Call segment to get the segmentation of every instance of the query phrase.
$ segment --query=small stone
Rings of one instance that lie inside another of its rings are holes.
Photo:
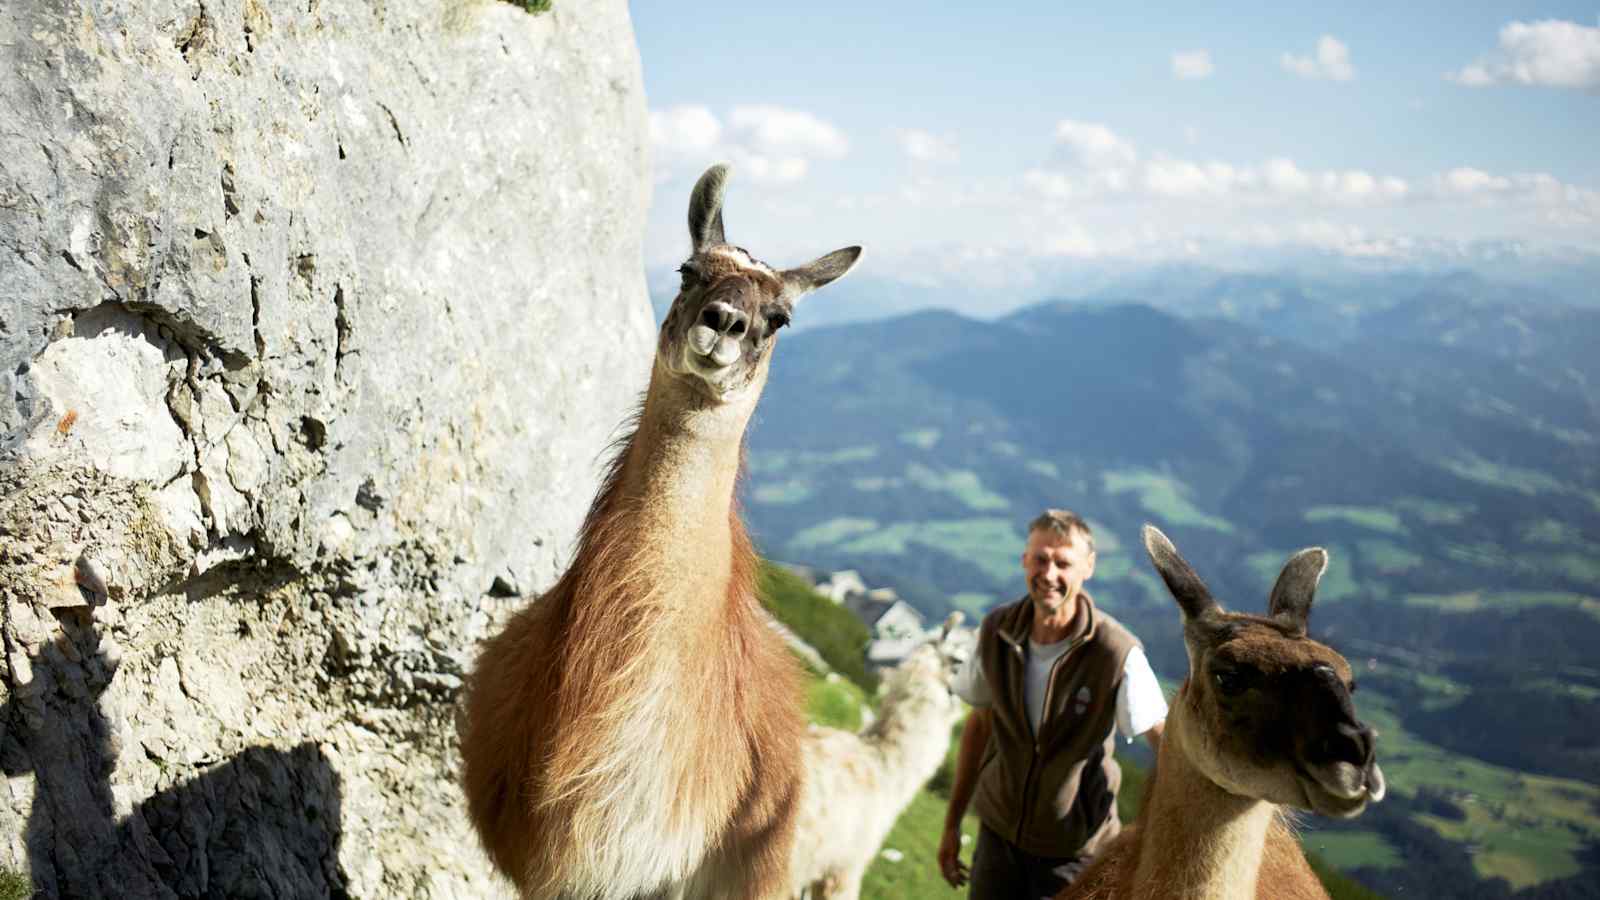
[[[91,606],[103,605],[109,597],[110,575],[105,566],[93,557],[86,555],[80,555],[75,562],[74,570],[75,582],[85,596]]]

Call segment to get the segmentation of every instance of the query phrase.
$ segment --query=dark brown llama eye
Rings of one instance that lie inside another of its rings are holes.
[[[790,323],[790,316],[786,313],[780,312],[776,312],[769,315],[767,321],[769,333],[773,332],[784,327]]]
[[[1214,678],[1220,692],[1226,696],[1235,696],[1243,692],[1248,686],[1248,680],[1240,672],[1223,670],[1214,672]]]

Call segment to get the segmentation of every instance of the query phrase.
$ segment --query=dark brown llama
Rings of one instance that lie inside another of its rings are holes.
[[[1353,817],[1385,795],[1385,782],[1375,758],[1375,733],[1357,719],[1351,696],[1355,686],[1349,664],[1340,654],[1307,636],[1307,622],[1315,590],[1328,561],[1321,547],[1301,551],[1288,559],[1270,595],[1267,617],[1226,612],[1161,531],[1145,526],[1145,549],[1181,608],[1191,673],[1173,700],[1149,794],[1139,816],[1057,900],[1154,900],[1325,900],[1329,897],[1308,863],[1279,806],[1304,809],[1335,817]]]

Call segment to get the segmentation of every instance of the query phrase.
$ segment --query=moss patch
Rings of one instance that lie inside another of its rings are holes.
[[[0,869],[0,900],[25,900],[33,896],[32,882],[26,875],[6,869]]]

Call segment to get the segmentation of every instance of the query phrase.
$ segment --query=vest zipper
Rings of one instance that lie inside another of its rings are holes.
[[[1040,735],[1048,718],[1055,679],[1061,665],[1078,650],[1082,641],[1070,647],[1053,663],[1047,679],[1039,726],[1032,729],[1033,746],[1028,773],[1025,779],[1020,812],[1013,844],[1020,848],[1022,834],[1032,806],[1028,801],[1033,791],[1032,781],[1039,758],[1042,752]],[[1026,708],[1024,708],[1024,719],[1026,722]],[[1027,659],[1024,653],[1024,664]]]

